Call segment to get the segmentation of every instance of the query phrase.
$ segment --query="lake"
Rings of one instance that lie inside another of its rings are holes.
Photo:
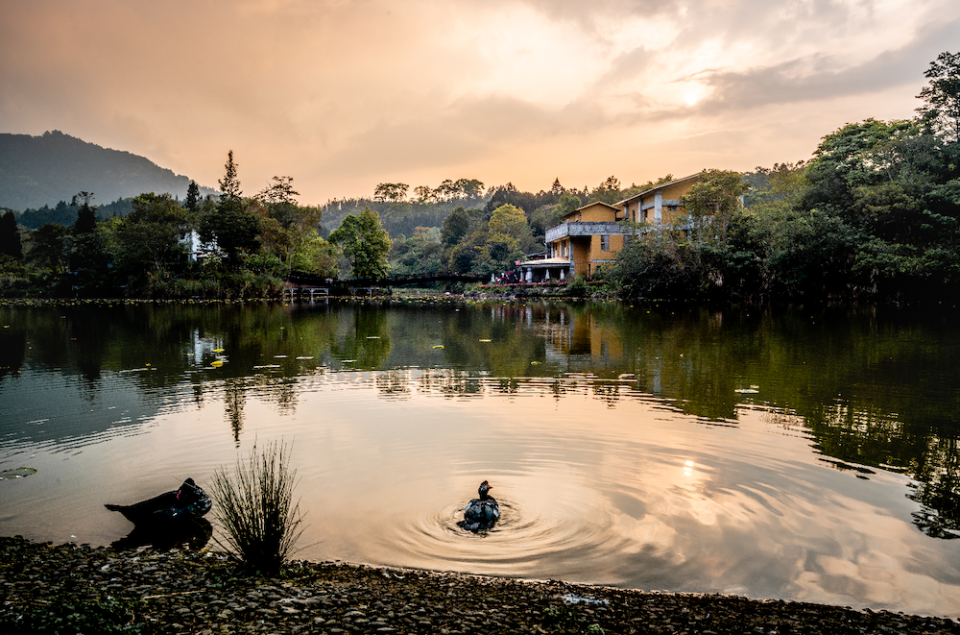
[[[306,526],[296,557],[577,582],[673,592],[726,593],[955,616],[960,609],[960,407],[960,337],[956,311],[875,309],[712,310],[687,306],[602,303],[470,302],[425,298],[232,305],[86,304],[0,307],[0,474],[0,532],[41,540],[107,545],[123,539],[133,526],[103,503],[131,503],[177,487],[188,475],[208,489],[214,471],[274,440],[290,444]],[[482,480],[489,480],[504,515],[494,530],[473,535],[456,524]]]

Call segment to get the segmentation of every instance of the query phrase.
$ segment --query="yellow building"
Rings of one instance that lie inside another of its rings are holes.
[[[563,279],[579,275],[589,278],[602,268],[616,262],[618,252],[631,239],[642,239],[645,234],[676,222],[686,214],[681,199],[699,179],[700,173],[649,188],[613,205],[600,202],[591,203],[566,215],[560,225],[550,228],[546,232],[547,258],[540,260],[533,260],[520,263],[524,281],[529,282]],[[635,223],[647,223],[646,228],[640,231]]]
[[[662,225],[670,225],[687,213],[681,201],[700,177],[699,173],[650,188],[615,204],[620,210],[618,218],[638,223],[643,222],[649,223],[655,228]]]
[[[618,218],[619,208],[602,202],[595,202],[577,209],[566,215],[560,225],[547,230],[546,237],[548,261],[553,261],[559,266],[558,273],[560,278],[579,275],[590,277],[600,267],[611,264],[616,261],[616,253],[623,247],[624,234],[633,233],[633,229],[627,227],[617,222]],[[536,281],[535,271],[532,280]]]

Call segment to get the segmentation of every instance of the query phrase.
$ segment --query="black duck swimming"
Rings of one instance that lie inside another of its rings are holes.
[[[490,529],[496,524],[500,517],[500,510],[497,501],[487,493],[493,488],[485,479],[478,488],[479,498],[470,500],[464,511],[464,520],[458,523],[460,527],[473,532]]]

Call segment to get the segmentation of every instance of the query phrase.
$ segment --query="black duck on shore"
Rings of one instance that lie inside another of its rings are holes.
[[[128,505],[105,504],[108,510],[119,512],[130,521],[138,525],[142,524],[167,523],[173,521],[199,518],[206,514],[212,507],[212,502],[202,489],[197,485],[192,478],[187,478],[178,490],[170,491],[140,502]]]

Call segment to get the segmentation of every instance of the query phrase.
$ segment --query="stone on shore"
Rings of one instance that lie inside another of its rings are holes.
[[[445,633],[449,634],[532,633],[638,634],[673,633],[780,635],[791,633],[893,634],[960,633],[960,625],[953,620],[795,602],[750,600],[734,596],[653,593],[550,581],[540,582],[337,563],[289,562],[274,579],[244,573],[226,556],[210,551],[158,551],[144,547],[133,551],[31,542],[20,537],[0,538],[0,633],[32,633],[47,620],[75,621],[74,632],[199,633],[209,635],[235,633],[351,634],[358,633]]]

